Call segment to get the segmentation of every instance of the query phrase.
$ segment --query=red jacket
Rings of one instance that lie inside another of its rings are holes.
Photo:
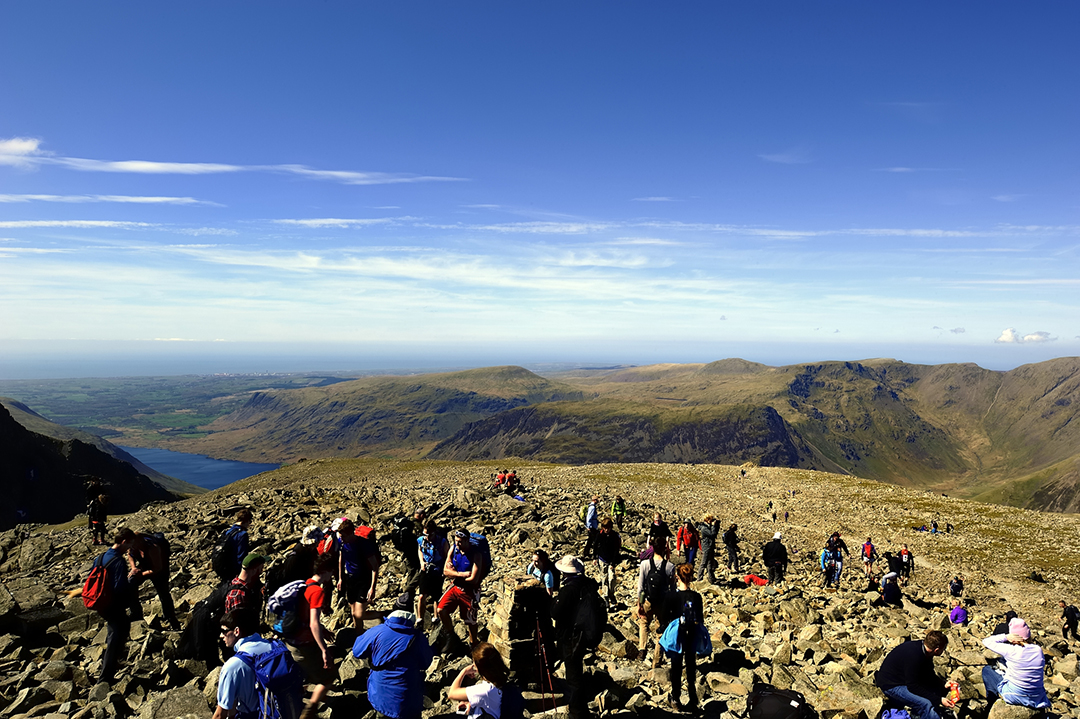
[[[688,548],[692,546],[699,551],[701,547],[700,542],[700,537],[696,531],[683,526],[679,529],[676,537],[677,541],[676,551],[681,551],[684,546]]]

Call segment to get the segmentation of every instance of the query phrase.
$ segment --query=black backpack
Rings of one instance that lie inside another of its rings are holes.
[[[209,665],[216,666],[219,662],[217,641],[220,630],[220,621],[225,612],[226,597],[232,588],[232,582],[225,582],[217,588],[205,599],[197,603],[193,609],[191,619],[185,627],[177,647],[177,658],[187,658],[207,661]]]
[[[654,611],[660,610],[671,586],[670,578],[664,570],[666,560],[661,559],[660,565],[655,564],[655,555],[648,559],[650,567],[643,584],[643,599],[651,604]]]
[[[607,607],[597,591],[598,587],[593,579],[583,583],[576,609],[574,624],[575,632],[580,638],[581,645],[590,650],[595,649],[600,643],[607,625]]]
[[[403,515],[394,520],[390,536],[393,546],[402,553],[407,563],[411,566],[420,564],[417,554],[417,539],[411,518]]]
[[[237,564],[237,538],[241,530],[238,526],[234,525],[226,530],[219,541],[212,550],[211,559],[211,566],[216,575],[224,581],[229,581],[237,576],[240,570]]]
[[[747,699],[747,708],[746,715],[747,719],[818,719],[818,714],[801,693],[793,690],[782,690],[768,684],[755,684]]]

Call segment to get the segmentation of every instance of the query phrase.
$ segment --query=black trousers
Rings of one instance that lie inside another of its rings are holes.
[[[784,580],[784,569],[782,565],[775,564],[768,567],[768,579],[770,583],[776,583]]]
[[[589,714],[588,709],[589,693],[583,685],[583,661],[585,653],[584,647],[577,646],[580,642],[567,641],[561,643],[559,648],[565,668],[566,681],[569,688],[568,706],[570,719],[585,719]]]
[[[114,679],[121,659],[126,656],[127,644],[130,633],[132,604],[137,602],[137,598],[133,593],[131,597],[119,598],[114,599],[114,604],[101,614],[107,625],[106,646],[103,657],[101,673],[98,680],[111,683]]]
[[[728,558],[728,568],[733,571],[738,572],[739,570],[739,560],[737,547],[731,546],[727,546]]]
[[[1078,635],[1078,621],[1069,621],[1064,625],[1062,633],[1064,639],[1068,640],[1070,631],[1074,639],[1080,640],[1080,635]]]
[[[681,683],[684,663],[685,667],[688,697],[690,705],[696,705],[698,702],[696,682],[696,665],[697,657],[694,648],[695,642],[693,638],[687,639],[688,631],[684,628],[680,628],[680,643],[683,649],[683,653],[667,652],[670,660],[669,678],[671,685],[671,697],[677,701],[681,701]]]
[[[151,581],[159,598],[162,608],[162,613],[163,617],[170,625],[175,626],[179,624],[169,584],[170,574],[170,569],[167,561],[164,570],[160,575],[156,574],[151,577]]]

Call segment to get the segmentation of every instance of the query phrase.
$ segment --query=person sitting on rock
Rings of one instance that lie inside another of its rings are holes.
[[[217,705],[212,719],[242,719],[261,716],[260,707],[264,698],[259,693],[254,669],[240,656],[234,655],[226,661],[220,672],[217,693]],[[221,636],[228,650],[255,658],[274,650],[274,645],[259,634],[259,610],[237,608],[226,613],[221,620]],[[281,719],[295,719],[301,714],[303,685],[298,675],[292,687],[279,687],[273,695]]]
[[[438,604],[438,614],[444,634],[452,631],[452,614],[455,609],[459,610],[462,621],[467,629],[471,646],[475,646],[479,641],[477,631],[477,618],[481,595],[481,583],[487,569],[483,566],[484,560],[481,551],[472,544],[470,534],[466,529],[457,529],[453,536],[454,545],[449,551],[444,563],[443,575],[452,580],[453,584],[444,594]]]
[[[968,613],[961,599],[954,600],[952,608],[949,615],[950,621],[953,626],[965,626],[967,623],[969,618]]]
[[[781,532],[776,532],[772,540],[763,546],[762,559],[768,571],[768,581],[773,584],[784,581],[785,576],[789,561],[787,549],[782,542],[782,536]]]
[[[964,581],[962,575],[957,575],[953,577],[948,586],[949,593],[952,597],[959,598],[963,596],[964,590]]]
[[[890,572],[882,577],[880,588],[881,593],[880,602],[881,606],[890,606],[903,607],[903,602],[902,592],[898,582],[898,574],[894,572]]]
[[[136,584],[149,578],[159,598],[164,619],[175,632],[182,628],[177,616],[170,588],[170,545],[162,533],[149,534],[135,533],[129,551],[137,570],[132,577]]]
[[[706,514],[702,519],[698,527],[701,545],[701,552],[700,563],[697,569],[696,579],[701,582],[707,572],[709,584],[716,584],[715,571],[717,564],[715,557],[716,543],[718,538],[720,522],[711,514]]]
[[[997,634],[983,639],[984,646],[1004,657],[1003,672],[999,665],[984,666],[982,673],[988,702],[992,706],[999,696],[1006,704],[1022,706],[1034,709],[1042,709],[1050,707],[1044,684],[1045,657],[1042,648],[1030,641],[1030,629],[1023,619],[1015,618],[1010,621],[1008,634]]]
[[[347,520],[340,525],[338,532],[341,539],[341,546],[338,555],[338,577],[337,590],[345,596],[350,608],[354,626],[360,634],[365,630],[364,621],[367,617],[367,606],[376,599],[379,574],[379,559],[378,548],[370,538],[359,536],[352,521]]]
[[[1080,609],[1073,605],[1068,605],[1063,599],[1059,603],[1059,607],[1062,611],[1061,617],[1062,623],[1062,636],[1068,642],[1070,632],[1074,640],[1080,639],[1080,636],[1077,632],[1080,621]]]
[[[444,579],[443,568],[448,548],[446,539],[439,531],[434,520],[428,520],[424,526],[421,536],[417,540],[417,551],[421,564],[420,580],[417,588],[416,611],[418,628],[424,629],[428,601],[442,596],[442,587]]]
[[[389,613],[385,622],[366,632],[355,640],[352,651],[354,658],[367,659],[372,667],[367,680],[368,700],[378,715],[392,719],[420,719],[424,706],[425,674],[433,658],[433,652],[417,621],[417,616],[408,611],[399,610]]]
[[[940,719],[939,707],[953,708],[956,704],[947,694],[945,682],[934,671],[934,658],[943,654],[948,644],[948,638],[939,630],[930,630],[923,640],[913,640],[902,643],[890,651],[875,674],[875,684],[891,699],[906,707],[914,709],[919,719]]]
[[[556,581],[554,574],[554,564],[552,563],[548,554],[544,549],[537,548],[532,555],[532,561],[526,566],[526,573],[531,576],[537,579],[546,590],[549,596],[554,596]]]
[[[447,692],[447,698],[453,702],[459,702],[461,708],[465,709],[466,719],[480,719],[486,715],[492,719],[500,719],[503,702],[503,692],[509,683],[509,671],[501,655],[495,647],[488,642],[476,644],[471,653],[473,662],[460,671]],[[467,679],[480,680],[469,686],[464,686]]]

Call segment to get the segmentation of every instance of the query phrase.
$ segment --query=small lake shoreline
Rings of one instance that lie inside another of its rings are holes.
[[[172,450],[121,446],[123,450],[148,466],[162,473],[209,490],[216,489],[257,474],[278,469],[281,464],[255,463],[215,459],[202,455],[178,452]]]

